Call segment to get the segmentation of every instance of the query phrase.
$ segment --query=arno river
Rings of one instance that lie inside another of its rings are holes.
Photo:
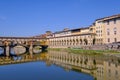
[[[115,56],[109,55],[110,56],[102,55],[92,55],[78,54],[63,52],[50,50],[46,52],[34,53],[33,55],[33,52],[23,54],[10,57],[6,57],[2,56],[0,58],[0,80],[120,80],[120,58],[119,56]],[[1,52],[2,54],[2,50],[0,50]]]

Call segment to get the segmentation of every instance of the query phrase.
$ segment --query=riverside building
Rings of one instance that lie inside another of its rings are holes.
[[[87,27],[74,29],[67,29],[69,28],[62,30],[64,31],[60,31],[52,33],[52,36],[48,38],[49,47],[54,48],[70,48],[68,47],[80,48],[84,46],[102,45],[107,44],[113,43],[116,42],[120,42],[120,14],[119,14],[117,15],[116,15],[105,17],[104,18],[96,19],[94,23],[91,25]]]

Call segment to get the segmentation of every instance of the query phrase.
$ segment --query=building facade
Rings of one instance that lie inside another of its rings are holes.
[[[99,28],[100,26],[101,30],[101,34],[103,34],[100,36],[99,36],[100,35],[100,32],[99,34],[99,35],[97,35],[98,38],[98,36],[102,38],[104,44],[107,44],[115,42],[119,42],[120,40],[120,35],[119,37],[120,33],[120,26],[119,28],[120,24],[120,13],[119,15],[115,15],[103,18],[96,20],[96,28]]]
[[[91,29],[92,27],[89,28],[89,27],[85,28],[73,29],[70,30],[57,32],[53,33],[53,37],[52,37],[48,39],[49,45],[51,48],[65,48],[74,47],[79,48],[83,46],[89,45],[93,45],[93,41],[95,37],[95,33],[94,32],[93,33]]]
[[[90,26],[82,28],[72,29],[64,29],[63,31],[59,31],[52,34],[52,36],[48,38],[49,47],[54,48],[64,48],[73,47],[80,48],[84,46],[100,45],[108,44],[116,42],[120,42],[120,35],[119,37],[120,31],[120,14],[116,15],[115,15],[107,17],[102,18],[95,20],[95,22]]]

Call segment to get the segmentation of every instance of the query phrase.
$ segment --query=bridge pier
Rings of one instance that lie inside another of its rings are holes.
[[[33,45],[30,45],[29,50],[30,51],[31,50],[32,52],[33,48]]]
[[[4,47],[6,48],[5,54],[8,58],[10,55],[10,47],[8,46]]]
[[[30,52],[30,58],[33,58],[33,51],[30,50],[29,54]]]
[[[5,45],[4,50],[5,56],[8,57],[10,56],[10,49],[9,42],[5,41],[4,44]]]
[[[33,44],[34,43],[30,42],[29,53],[32,54],[34,54],[30,52],[33,52]]]

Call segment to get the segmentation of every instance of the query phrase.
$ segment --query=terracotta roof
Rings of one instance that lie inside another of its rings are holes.
[[[77,36],[81,35],[79,36],[86,35],[97,35],[94,33],[83,33],[85,34],[80,34],[70,35],[64,36],[54,37],[50,37],[50,39],[53,38],[57,38],[66,37]]]
[[[102,18],[96,19],[96,21],[101,20],[103,21],[116,18],[120,18],[120,14],[116,14],[118,15],[114,15]]]
[[[64,32],[72,31],[80,29],[80,30],[83,29],[89,29],[89,27],[80,27],[82,28],[71,29],[66,31],[62,30],[64,31],[59,31],[52,33],[54,34]]]
[[[47,35],[45,34],[40,34],[42,35],[32,36],[35,38],[46,38]]]

